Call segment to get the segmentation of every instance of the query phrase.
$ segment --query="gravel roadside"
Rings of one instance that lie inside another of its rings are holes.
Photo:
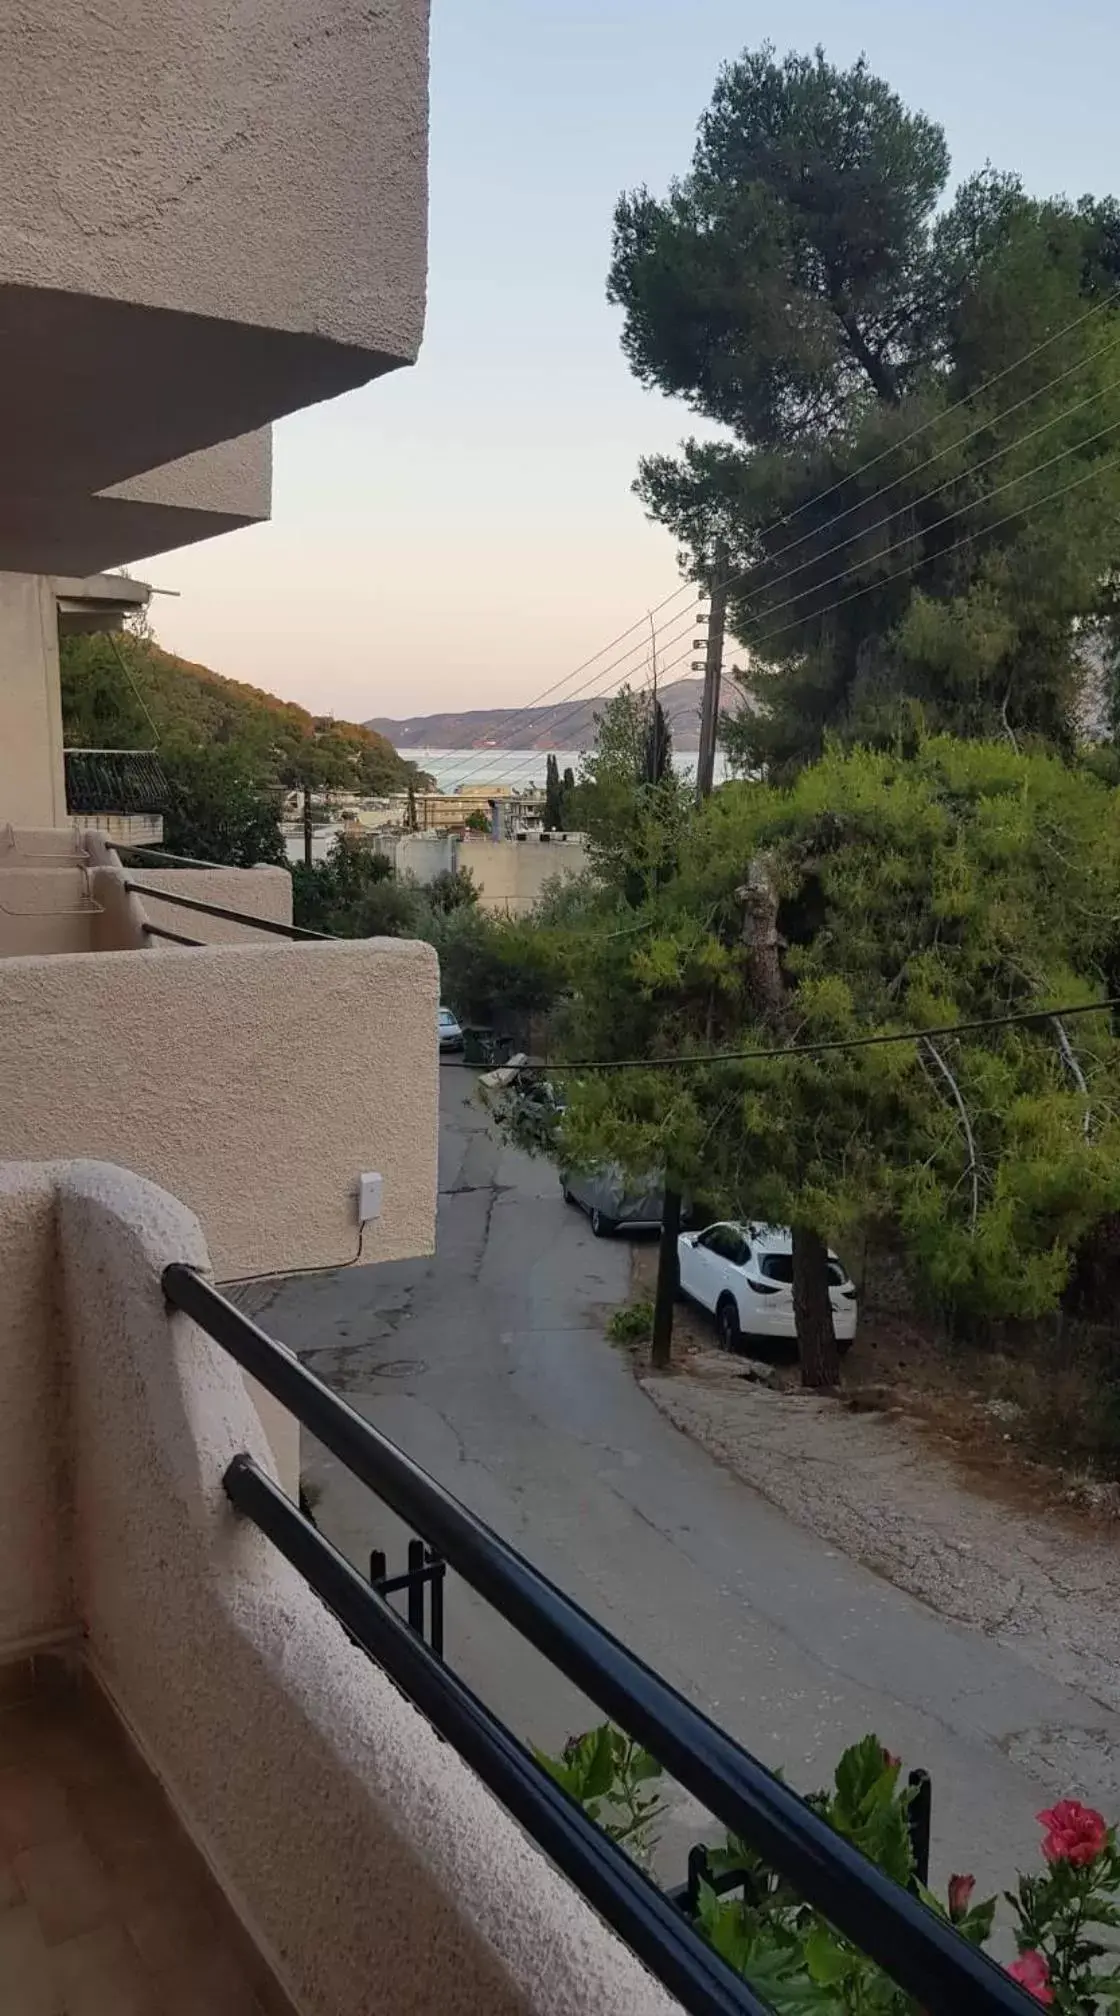
[[[741,1365],[716,1351],[691,1352],[686,1369],[671,1376],[640,1378],[649,1398],[681,1429],[739,1477],[796,1520],[944,1615],[993,1637],[1050,1677],[1078,1687],[1112,1710],[1120,1709],[1120,1549],[1108,1529],[1048,1511],[1034,1517],[968,1490],[952,1461],[941,1457],[898,1414],[854,1411],[833,1400],[772,1390],[745,1377]],[[1080,1761],[1062,1750],[1075,1739],[1061,1731],[1022,1732],[1033,1750],[1048,1750],[1058,1768]]]

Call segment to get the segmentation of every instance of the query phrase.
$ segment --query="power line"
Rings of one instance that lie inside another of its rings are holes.
[[[857,481],[860,476],[866,476],[866,472],[877,466],[887,458],[905,446],[908,446],[908,442],[913,442],[936,425],[940,425],[954,413],[973,403],[977,397],[986,391],[991,391],[992,385],[997,385],[1012,373],[1019,371],[1044,351],[1080,327],[1111,304],[1116,298],[1120,298],[1120,288],[1116,288],[1098,302],[1094,302],[1093,308],[1086,308],[1086,311],[1051,337],[1047,337],[1013,363],[1006,365],[1004,370],[995,373],[970,393],[966,393],[941,413],[934,413],[927,419],[900,437],[897,442],[891,442],[877,454],[844,476],[824,492],[820,492],[811,498],[806,498],[798,508],[783,518],[777,518],[772,526],[768,526],[759,536],[766,536],[771,532],[775,532],[787,524],[791,524],[805,512],[825,502],[846,484]],[[933,468],[934,462],[941,462],[945,456],[963,448],[979,434],[1011,417],[1011,413],[1016,413],[1037,399],[1041,399],[1048,391],[1054,391],[1054,387],[1063,383],[1075,375],[1095,359],[1114,348],[1120,341],[1117,337],[1112,337],[1108,343],[1103,343],[1094,351],[1090,351],[1087,357],[1082,357],[1078,362],[1068,366],[1065,371],[1061,371],[1046,381],[1044,385],[1040,385],[1021,399],[1015,401],[996,415],[991,415],[978,423],[964,435],[960,435],[952,442],[928,458],[913,470],[907,470],[892,480],[889,484],[885,484],[874,495],[879,497],[888,496],[889,490],[896,490],[902,483],[911,480],[929,468]],[[543,700],[563,685],[570,685],[570,681],[589,665],[593,665],[617,644],[621,642],[640,628],[642,619],[636,623],[632,623],[609,643],[591,659],[587,659],[566,677],[544,689],[544,694],[522,708],[513,711],[508,714],[508,722],[515,720],[538,705],[538,700]],[[790,552],[794,552],[815,536],[820,536],[841,522],[868,501],[861,498],[852,504],[848,504],[841,512],[837,512],[819,532],[808,532],[784,547],[780,553],[775,555],[773,560],[784,560]],[[1019,437],[1019,442],[1012,442],[993,456],[988,456],[986,464],[981,464],[981,468],[987,468],[987,464],[996,460],[1003,454],[1011,454],[1014,448],[1023,444],[1023,439],[1031,439],[1048,425],[1053,425],[1061,415],[1056,415],[1055,421],[1047,421],[1023,437]],[[744,569],[733,575],[727,575],[725,581],[721,581],[721,589],[731,589],[731,587],[738,587],[752,575],[754,569]],[[672,603],[681,597],[689,587],[689,583],[685,583],[672,595],[668,595],[651,611],[651,615],[658,615]],[[602,671],[610,671],[618,663],[627,657],[631,657],[644,646],[642,640],[636,645],[632,645],[622,655],[622,659],[614,659],[613,664],[596,671],[595,678],[602,677]],[[776,589],[785,579],[790,579],[790,575],[780,575],[776,581],[759,586],[756,592],[760,595],[769,589]],[[1078,405],[1071,407],[1067,411],[1080,411],[1080,406],[1090,404],[1090,398],[1085,401],[1078,401]],[[937,486],[933,492],[929,492],[929,496],[936,496],[944,486]],[[683,628],[677,632],[677,639],[669,639],[669,644],[683,636]],[[698,594],[693,600],[693,604],[698,606],[701,599]],[[791,573],[799,573],[803,570],[798,565],[798,569],[792,569]],[[1100,397],[1100,393],[1094,393],[1093,397]],[[676,616],[670,621],[679,621]],[[848,540],[844,540],[843,544],[848,544]],[[772,562],[763,562],[763,564],[772,564]],[[803,566],[811,562],[802,562]],[[882,524],[885,520],[877,520]],[[873,526],[867,530],[875,530]],[[588,681],[589,684],[595,681]]]
[[[622,675],[621,679],[605,687],[597,687],[597,682],[640,653],[648,651],[648,643],[643,637],[605,667],[601,667],[563,704],[558,727],[598,699],[611,697],[618,687],[628,679],[637,676],[644,668],[640,665],[630,666]],[[473,764],[466,768],[451,789],[460,789],[471,777],[481,774],[494,751],[481,751]],[[534,710],[538,702],[533,701],[512,712],[509,718],[511,724]],[[645,621],[649,622],[665,604],[660,604],[647,614]],[[692,628],[701,617],[690,611],[688,627]],[[684,633],[683,629],[669,640],[670,644],[677,641]],[[561,746],[558,737],[553,736],[553,748]],[[559,683],[567,685],[576,674],[571,674],[567,680]],[[698,594],[695,599],[697,609],[701,598]],[[588,692],[590,687],[596,687],[596,691]],[[504,746],[509,749],[512,745],[507,742]]]
[[[1120,336],[1114,337],[1091,352],[1032,392],[995,415],[980,422],[968,432],[957,437],[913,468],[902,472],[889,483],[878,488],[869,499],[859,498],[840,512],[831,517],[823,527],[809,531],[785,547],[773,557],[774,562],[780,561],[814,538],[822,536],[862,507],[865,503],[879,501],[902,484],[909,481],[951,453],[963,447],[980,434],[1000,425],[1013,414],[1030,405],[1100,356],[1120,345]],[[753,570],[747,569],[736,576],[730,577],[725,585],[731,587],[746,579]],[[843,483],[856,480],[871,464],[866,464],[863,468],[853,472],[852,476],[842,478],[834,488],[839,488]],[[886,455],[892,453],[915,436],[909,435],[882,452]],[[946,418],[956,409],[952,406],[928,424],[934,424]],[[1034,437],[1029,434],[1012,443],[1007,449],[999,452],[1010,452],[1010,448]],[[1067,410],[1067,414],[1079,410],[1079,405],[1091,403],[1087,400]],[[813,501],[811,498],[808,503],[798,508],[799,512],[809,508]],[[1044,424],[1043,428],[1034,430],[1034,433],[1044,431],[1044,427],[1055,423],[1051,421]],[[966,473],[973,474],[976,467],[982,467],[986,464],[975,465]],[[763,585],[770,588],[778,585],[778,581]],[[763,561],[760,565],[770,565],[770,561]],[[780,581],[788,577],[784,575],[777,578]],[[1098,393],[1090,396],[1093,398],[1102,396]],[[968,398],[975,398],[977,394],[970,394]],[[936,487],[934,491],[926,495],[936,494]],[[981,391],[988,389],[982,385]],[[1022,363],[1030,360],[1023,358]]]
[[[1120,426],[1117,421],[1024,471],[1018,473],[986,492],[983,497],[972,500],[946,514],[926,530],[927,537],[970,512],[978,509],[1005,490],[1040,474],[1072,456],[1080,454],[1095,443],[1115,433]],[[982,532],[995,531],[1029,509],[1038,508],[1061,497],[1097,475],[1107,463],[1103,461],[1083,477],[1053,493],[999,519],[993,524],[980,527],[949,547],[947,553],[958,550]],[[1061,419],[1089,404],[1103,394],[1096,393],[1022,437],[997,451],[976,468],[984,468],[1017,449]],[[774,614],[820,592],[824,588],[850,578],[855,570],[854,566],[848,566],[822,581],[815,582],[778,603],[769,613]],[[922,563],[925,554],[905,566],[862,586],[850,595],[840,598],[814,614],[818,616],[828,613],[856,597],[903,575]],[[869,558],[868,564],[876,563],[913,543],[914,534],[908,534]],[[768,642],[791,629],[799,627],[800,618],[795,618],[747,646],[757,652]],[[840,544],[848,544],[891,522],[893,513],[877,521],[869,527]],[[564,710],[560,724],[585,708],[590,702],[586,699],[578,699]],[[691,650],[686,650],[662,666],[662,673],[671,672],[691,656]],[[946,483],[936,487],[921,498],[913,501],[911,508],[915,510],[935,497],[949,485]],[[681,639],[693,625],[691,620],[662,643],[664,648],[669,648]],[[781,585],[782,581],[802,572],[809,563],[802,563],[768,585],[771,590]],[[590,696],[594,698],[606,697],[606,693]]]
[[[547,1075],[637,1070],[702,1068],[716,1064],[782,1060],[790,1057],[813,1056],[892,1044],[954,1037],[999,1028],[1120,1010],[1120,997],[1110,997],[1102,1001],[1011,1012],[1000,1015],[896,1032],[877,1032],[856,1037],[827,1039],[790,1045],[701,1053],[681,1053],[642,1058],[580,1060],[569,1063],[527,1064],[517,1069]]]
[[[809,509],[826,501],[847,483],[855,481],[884,460],[919,437],[931,427],[938,424],[968,405],[1027,364],[1051,346],[1120,299],[1120,286],[1094,304],[1082,314],[1042,341],[1022,356],[961,397],[942,412],[931,416],[898,440],[890,443],[855,470],[842,476],[826,491],[803,501],[794,511],[776,521],[758,536],[764,537],[786,525],[793,523]],[[724,584],[729,588],[746,578],[750,569]],[[1060,375],[1040,389],[1040,393],[1067,376],[1068,372]],[[974,432],[978,432],[994,422],[983,422]],[[968,435],[955,445],[962,445],[974,435]],[[780,559],[794,547],[789,547],[776,557]],[[1018,410],[1013,406],[1008,412]]]
[[[1098,476],[1118,458],[1101,458],[1092,469],[1042,498],[1033,500],[991,523],[966,533],[935,557],[942,560],[965,547],[983,534],[997,531],[1027,513],[1055,502]],[[947,514],[928,529],[927,537],[1016,484],[1038,474],[1118,429],[1120,422],[1116,422],[1080,443],[1008,480],[978,499]],[[886,574],[874,578],[812,613],[817,620],[854,600],[912,572],[932,556],[923,554]],[[824,582],[816,583],[777,605],[778,609],[791,606],[835,582],[849,579],[856,570],[850,566]],[[752,642],[749,648],[757,653],[776,638],[798,628],[805,618],[796,617]],[[876,562],[911,544],[915,535],[909,535],[873,556]],[[662,676],[681,665],[692,656],[691,647],[661,666]],[[664,642],[668,649],[685,634],[683,629]],[[569,716],[589,703],[579,700],[568,712]],[[609,697],[606,693],[592,697]]]
[[[871,592],[913,571],[931,557],[943,560],[984,534],[994,532],[1030,511],[1040,509],[1057,501],[1088,482],[1094,480],[1107,468],[1115,466],[1119,457],[1104,457],[1090,470],[1042,498],[1030,501],[991,523],[964,534],[936,556],[922,555],[887,573],[862,584],[847,595],[836,599],[822,608],[813,612],[813,619],[817,620],[864,594]],[[777,637],[799,627],[806,618],[796,617],[772,631],[767,632],[749,647],[758,653]],[[911,543],[911,539],[905,539],[886,549],[875,558],[881,559],[891,552]],[[929,530],[934,533],[954,517],[962,515],[959,511],[940,520]],[[687,651],[662,669],[667,672],[688,656]],[[833,578],[837,580],[849,579],[855,570],[850,568]],[[802,600],[813,589],[793,598],[792,602]],[[971,505],[962,508],[966,510],[977,507]],[[988,493],[989,497],[998,493],[993,491]],[[1036,469],[1026,474],[1038,473]],[[1045,468],[1050,464],[1037,465]],[[822,583],[816,585],[824,586],[829,584]]]
[[[1120,300],[1120,287],[1111,290],[1091,307],[941,411],[934,414],[851,471],[846,472],[827,489],[812,496],[759,532],[762,539],[793,523],[807,511],[818,506],[929,430],[968,406],[1092,318]],[[1120,342],[1116,336],[997,415],[982,420],[974,428],[874,493],[880,497],[951,452],[1030,404]],[[818,532],[808,532],[773,557],[779,562],[800,545],[841,522],[866,500],[860,499],[832,517]],[[726,578],[720,586],[730,590],[749,578],[755,569],[745,569]]]
[[[613,685],[588,691],[603,675],[603,671],[598,672],[566,702],[553,726],[557,730],[562,730],[566,723],[598,700],[610,698],[630,679],[639,675],[645,669],[640,665],[636,665],[623,672],[620,679]],[[493,750],[480,751],[477,760],[465,769],[450,787],[453,793],[484,773],[487,766],[495,754],[502,754],[500,746]],[[552,736],[553,747],[562,748],[561,736],[557,733]],[[520,710],[519,715],[533,711],[531,704]],[[635,646],[623,656],[629,659],[639,647]],[[679,640],[680,633],[670,640],[670,644]],[[609,673],[614,667],[609,665],[605,670]],[[540,755],[546,755],[547,751],[541,750]],[[516,745],[506,744],[506,749]]]
[[[774,561],[780,561],[814,538],[820,538],[856,511],[883,498],[903,483],[909,481],[947,455],[965,446],[969,442],[1040,398],[1100,356],[1116,348],[1120,341],[1120,337],[1113,337],[1078,361],[996,415],[986,418],[969,431],[937,451],[913,469],[904,472],[866,498],[859,499],[829,519],[826,524],[803,535],[774,556]],[[969,403],[981,393],[1030,361],[1044,349],[1120,297],[1118,288],[1077,319],[1000,373],[988,380],[973,393],[967,395],[940,414],[935,415],[895,443],[891,444],[877,456],[837,482],[831,489],[806,500],[789,517],[766,529],[769,533],[783,523],[789,523],[814,505],[824,501],[845,483],[853,481],[877,463]],[[1118,380],[1055,414],[1035,428],[1005,444],[979,463],[972,465],[963,473],[971,477],[1021,448],[1051,427],[1072,416],[1116,388]],[[985,494],[988,498],[1001,494],[1002,490],[1032,474],[1037,474],[1069,455],[1077,453],[1112,431],[1110,427],[1067,449],[1021,476],[1013,478]],[[773,590],[814,564],[811,559],[802,562],[771,580],[760,584],[751,599],[757,599],[764,594],[770,595]],[[829,550],[836,552],[890,523],[896,514],[891,512],[836,544]],[[909,500],[907,508],[915,511],[948,488],[955,479],[950,477],[918,498]],[[727,577],[717,585],[723,590],[739,585],[754,573],[756,569],[746,569]],[[846,569],[827,580],[813,584],[812,592],[843,578],[850,569]],[[949,522],[953,516],[963,515],[963,511],[974,507],[970,504],[940,520],[940,525]],[[686,634],[683,628],[666,641],[669,646]],[[776,606],[782,608],[799,599],[799,594]],[[678,666],[688,655],[686,651],[671,664]],[[987,498],[975,500],[978,505]],[[898,547],[885,549],[892,552]]]
[[[507,738],[513,725],[533,711],[554,693],[568,686],[584,671],[593,666],[598,667],[570,699],[584,693],[618,666],[647,650],[647,642],[644,636],[640,638],[606,666],[601,666],[598,662],[627,637],[640,628],[644,630],[651,616],[655,616],[671,601],[677,599],[691,584],[686,583],[622,632],[610,643],[562,678],[554,682],[531,700],[514,709],[504,710],[506,718],[500,732]],[[472,772],[481,772],[493,751],[480,751],[477,763],[464,771],[455,788],[468,780]],[[694,588],[693,603],[697,607],[703,598]],[[604,697],[611,689],[603,688],[603,696],[592,694],[590,698]],[[504,745],[507,749],[514,745],[507,740]],[[575,711],[567,709],[565,702],[565,712]]]
[[[969,405],[993,387],[1023,368],[1053,345],[1120,299],[1120,288],[1113,290],[1073,320],[1041,341],[1020,357],[940,412],[930,416],[898,440],[889,444],[854,470],[845,474],[825,490],[805,500],[793,511],[777,519],[758,536],[765,537],[793,523],[807,511],[825,502],[846,484],[857,480],[897,451]],[[598,663],[617,645],[643,627],[649,615],[656,616],[687,592],[692,584],[686,582],[663,599],[646,616],[637,619],[595,654],[519,708],[508,711],[502,732],[505,739],[501,746],[508,750],[513,746],[509,739],[512,727],[552,694],[570,686],[582,671],[594,666],[600,667],[578,692],[576,698],[586,693],[588,687],[644,648],[644,638],[632,645],[608,666],[603,667]],[[962,447],[991,426],[997,425],[1082,369],[1095,358],[1113,347],[1120,339],[1114,338],[1050,379],[1045,384],[1001,412],[980,422],[971,430],[928,458],[915,469],[904,473],[874,494],[880,497],[953,451]],[[773,558],[780,561],[811,538],[818,537],[842,521],[868,500],[860,499],[832,517],[818,532],[811,532],[792,542]],[[459,789],[473,777],[480,776],[492,759],[492,751],[481,752],[475,764],[463,772],[451,789]],[[725,590],[739,585],[754,573],[755,569],[746,569],[728,577],[719,585]],[[691,627],[694,619],[692,612],[698,609],[703,596],[702,592],[694,594],[686,627]],[[781,575],[765,586],[772,590],[790,575]],[[574,705],[565,709],[565,718],[570,720],[578,708]],[[684,635],[683,627],[668,642],[670,646]],[[606,696],[610,688],[603,688],[601,692],[591,695],[592,699]],[[1022,442],[1010,444],[998,453],[1009,452]],[[689,653],[685,653],[672,663],[680,664]],[[757,594],[764,592],[764,586],[760,584]],[[938,485],[930,495],[937,494]],[[1033,434],[1022,438],[1033,438]]]
[[[970,465],[960,476],[950,476],[917,498],[907,499],[904,509],[915,513],[962,478],[972,479],[982,471],[1021,449],[1041,434],[1097,401],[1120,386],[1120,380],[1115,380],[1109,385],[1101,388],[1075,404],[1053,415],[1037,427],[1007,443],[979,462]],[[892,510],[870,524],[859,528],[840,541],[830,544],[822,559],[827,560],[847,546],[866,538],[884,526],[891,524],[898,515],[898,510]],[[817,563],[814,557],[810,557],[769,582],[761,585],[756,592],[756,596],[769,595],[775,589]],[[1106,433],[1114,430],[1110,427],[1102,430],[1084,441],[1074,444],[1052,459],[1056,462],[1071,454],[1076,454]],[[1024,480],[1023,475],[1008,479],[1007,483],[987,492],[962,509],[970,509],[984,502],[1015,482]],[[894,484],[879,492],[874,493],[869,499],[860,501],[875,504]],[[1029,475],[1051,466],[1053,462],[1047,461],[1024,473]],[[814,584],[818,587],[829,585],[828,581]],[[858,504],[851,506],[850,510],[861,508]],[[788,604],[777,604],[778,609]],[[836,579],[841,577],[835,576],[830,579]],[[810,533],[807,538],[815,536]],[[800,599],[794,596],[791,600]],[[982,428],[974,431],[982,432]],[[838,519],[830,522],[838,523]]]
[[[1120,422],[1114,422],[1084,440],[1074,444],[1028,470],[1021,472],[939,519],[927,532],[933,533],[970,511],[978,509],[1007,489],[1054,466],[1059,462],[1081,453],[1095,442],[1115,432]],[[966,472],[970,477],[1018,449],[1054,425],[1103,396],[1106,391],[1114,390],[1120,381],[1115,381],[1112,386],[1106,387],[1051,418],[1026,434],[1009,443]],[[850,577],[855,570],[855,564],[849,564],[832,576],[808,585],[770,608],[767,613],[773,615],[820,591],[825,588]],[[836,552],[893,522],[896,514],[891,512],[841,541],[830,550]],[[801,563],[758,590],[758,594],[771,593],[786,581],[803,572],[814,563],[810,560]],[[865,564],[872,564],[909,545],[917,534],[910,534],[870,556]],[[909,503],[908,509],[915,512],[938,495],[956,479],[950,478]],[[682,663],[689,653],[685,652],[665,666],[666,671]],[[684,630],[676,632],[676,637],[666,640],[667,645],[680,640]],[[763,639],[753,643],[748,642],[748,649],[758,650]],[[796,627],[795,622],[782,628]],[[766,635],[783,634],[780,630]],[[886,578],[897,578],[893,575]]]
[[[1120,429],[1120,420],[1116,420],[1081,442],[1073,444],[1031,468],[1007,479],[982,495],[948,513],[928,529],[927,535],[938,531],[944,526],[986,504],[1009,488],[1026,481],[1074,455],[1080,455],[1084,450]],[[836,574],[814,583],[810,589],[801,591],[774,606],[768,613],[772,615],[804,598],[805,594],[814,593],[850,576],[853,568],[843,568]],[[912,533],[869,558],[873,560],[881,559],[911,543],[916,535]],[[879,525],[891,522],[889,517],[879,521]],[[929,499],[921,499],[919,504]]]

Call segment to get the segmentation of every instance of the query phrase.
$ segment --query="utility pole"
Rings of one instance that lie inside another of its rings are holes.
[[[697,799],[699,803],[710,794],[713,787],[715,750],[719,720],[719,705],[726,618],[729,559],[727,546],[718,541],[714,549],[709,576],[710,603],[704,672],[704,686],[696,783]]]
[[[667,1183],[664,1189],[651,1339],[650,1366],[656,1370],[666,1369],[670,1365],[674,1305],[679,1285],[678,1241],[680,1229],[682,1204],[681,1193]]]
[[[647,740],[646,758],[647,780],[651,785],[660,781],[661,769],[660,724],[658,678],[657,635],[653,612],[648,613],[651,640],[650,653],[650,676],[652,703],[650,734]]]

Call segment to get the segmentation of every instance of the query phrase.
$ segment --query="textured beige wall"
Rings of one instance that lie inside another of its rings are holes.
[[[237,524],[267,519],[270,515],[272,479],[272,429],[262,428],[140,474],[100,493],[100,499],[153,505],[165,511],[217,514]]]
[[[161,889],[284,924],[292,922],[292,881],[288,870],[277,867],[194,869],[157,868],[134,864],[125,870],[126,877],[148,889]],[[207,944],[278,943],[275,933],[255,932],[249,927],[145,896],[138,899],[142,916],[152,923],[169,928]],[[158,949],[160,941],[152,940]]]
[[[103,490],[416,358],[424,318],[426,222],[428,0],[118,0],[108,9],[69,0],[25,0],[0,12],[0,273],[6,308],[0,334],[0,414],[9,495],[20,481],[43,494]]]
[[[137,900],[126,893],[123,874],[98,868],[89,840],[57,829],[38,833],[9,827],[0,829],[0,958],[143,948],[149,942],[139,929],[144,914]]]
[[[70,1489],[67,1456],[68,1415],[66,1354],[55,1293],[57,1279],[54,1180],[50,1169],[0,1167],[0,1656],[11,1656],[66,1631],[73,1621],[68,1565]]]
[[[417,349],[422,327],[425,266],[428,6],[418,0],[255,0],[233,9],[226,0],[119,0],[109,13],[74,0],[27,0],[4,13],[0,44],[0,180],[9,193],[0,222],[0,270],[7,285],[63,289],[202,316],[228,317],[410,357]]]
[[[514,915],[527,913],[538,899],[546,881],[583,874],[589,863],[582,835],[561,842],[540,842],[535,839],[494,841],[480,838],[459,843],[459,865],[470,869],[480,891],[480,900],[484,908]]]
[[[92,867],[90,873],[90,886],[99,909],[94,924],[90,949],[97,952],[146,949],[154,942],[142,933],[141,924],[145,914],[138,899],[126,892],[124,875],[118,872],[108,872]]]
[[[65,825],[66,811],[55,598],[49,582],[40,576],[0,572],[0,819],[16,826],[49,827]]]
[[[451,1750],[354,1646],[267,1542],[228,1508],[220,1483],[231,1456],[246,1448],[269,1468],[264,1440],[228,1358],[183,1316],[168,1320],[158,1281],[169,1259],[206,1266],[200,1230],[174,1200],[115,1171],[86,1165],[60,1172],[61,1297],[70,1339],[75,1466],[77,1606],[92,1663],[230,1897],[305,2016],[626,2016],[671,2016],[673,2005],[533,1848]]]
[[[457,842],[450,833],[409,833],[387,834],[374,832],[370,840],[371,849],[391,861],[397,877],[410,876],[422,884],[427,884],[438,874],[455,869]]]
[[[93,877],[77,866],[53,866],[24,858],[24,866],[4,866],[4,856],[0,852],[0,960],[22,955],[92,951],[102,932],[103,920],[93,889]]]
[[[271,434],[267,427],[161,466],[94,495],[77,485],[61,496],[55,487],[38,494],[24,482],[0,483],[0,565],[13,570],[86,576],[269,519],[271,507]]]
[[[430,1252],[434,1238],[438,1072],[436,1043],[437,967],[431,947],[386,939],[297,946],[273,939],[266,943],[6,959],[0,966],[0,1056],[4,1058],[5,1092],[0,1105],[0,1159],[45,1160],[90,1155],[134,1170],[174,1190],[202,1219],[220,1277],[350,1263],[359,1255],[355,1195],[360,1171],[378,1170],[384,1178],[382,1216],[365,1233],[361,1258],[368,1263]]]
[[[0,869],[30,869],[37,873],[46,866],[63,867],[114,861],[104,837],[94,832],[90,841],[75,823],[38,826],[31,826],[10,822],[0,806]]]

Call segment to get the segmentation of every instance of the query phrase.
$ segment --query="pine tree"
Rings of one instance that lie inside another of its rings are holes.
[[[556,755],[550,753],[547,758],[546,773],[544,819],[544,830],[549,831],[562,830],[564,817],[563,794]]]

